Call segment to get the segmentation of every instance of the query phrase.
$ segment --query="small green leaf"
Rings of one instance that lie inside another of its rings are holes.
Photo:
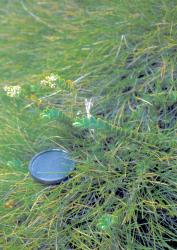
[[[31,92],[37,92],[39,89],[40,88],[36,85],[30,85],[30,88]]]
[[[7,166],[15,168],[22,166],[22,162],[18,159],[12,159],[14,160],[7,161]]]
[[[100,119],[96,119],[95,117],[87,118],[89,117],[85,117],[83,118],[77,118],[73,124],[73,126],[82,128],[87,129],[105,129],[107,126],[106,122],[105,122]]]
[[[72,124],[74,127],[82,127],[82,123],[81,122],[77,122],[77,121]]]
[[[52,119],[56,119],[60,117],[61,116],[61,112],[57,109],[53,108],[50,109],[49,108],[45,109],[41,114],[41,117],[44,118],[46,118],[50,120]]]
[[[97,225],[98,228],[102,230],[106,230],[110,228],[111,225],[115,223],[114,217],[112,215],[108,214],[105,214],[99,218]]]

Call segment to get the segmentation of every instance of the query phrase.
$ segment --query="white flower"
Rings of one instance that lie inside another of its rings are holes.
[[[6,86],[3,88],[7,95],[11,97],[14,97],[19,95],[21,91],[21,86],[17,85],[15,86]]]
[[[56,82],[58,79],[58,75],[52,74],[50,75],[46,77],[44,77],[46,78],[39,83],[43,86],[47,86],[51,88],[56,88]]]
[[[58,76],[57,75],[51,74],[50,76],[46,77],[46,79],[52,82],[55,82],[58,78]]]
[[[50,83],[49,86],[51,88],[56,88],[56,83]]]
[[[41,80],[40,84],[43,86],[47,86],[48,85],[48,81],[44,80]]]
[[[93,107],[93,102],[91,97],[89,100],[85,99],[85,106],[86,110],[87,118],[91,118],[91,113],[90,112],[92,105]]]

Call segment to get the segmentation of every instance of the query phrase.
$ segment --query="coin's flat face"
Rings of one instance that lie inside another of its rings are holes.
[[[30,172],[32,177],[39,182],[46,184],[56,184],[67,178],[72,171],[74,170],[74,165],[75,167],[74,161],[70,159],[68,153],[62,150],[56,149],[51,149],[53,150],[48,150],[40,153],[34,156],[31,161],[29,165],[29,170]]]

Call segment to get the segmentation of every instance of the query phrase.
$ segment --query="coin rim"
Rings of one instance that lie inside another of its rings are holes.
[[[68,152],[62,149],[47,149],[49,150],[45,150],[38,153],[30,160],[28,168],[31,176],[37,181],[43,184],[52,185],[53,183],[53,185],[61,183],[63,181],[67,180],[68,178],[68,176],[65,177],[59,180],[52,181],[46,180],[42,180],[39,178],[38,178],[35,176],[33,174],[32,168],[34,160],[36,160],[36,158],[45,153],[53,151],[63,152],[67,154],[68,154]],[[75,165],[74,161],[73,160],[74,165]],[[73,168],[74,171],[74,166]]]

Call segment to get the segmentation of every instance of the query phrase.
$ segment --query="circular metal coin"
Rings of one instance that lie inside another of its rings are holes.
[[[32,177],[39,182],[45,184],[49,184],[49,185],[53,184],[57,184],[61,182],[62,181],[67,179],[69,175],[74,169],[75,164],[74,161],[70,159],[68,153],[62,150],[58,149],[53,149],[45,151],[39,153],[33,157],[29,164],[29,170]]]

